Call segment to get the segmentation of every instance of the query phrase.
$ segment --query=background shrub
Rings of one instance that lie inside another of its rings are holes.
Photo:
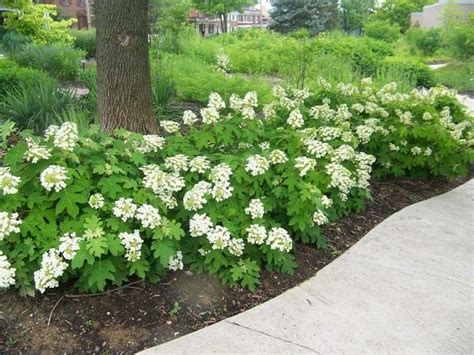
[[[28,44],[32,42],[32,41],[31,37],[12,31],[9,31],[4,34],[1,41],[1,44],[6,53],[11,54],[15,53],[15,52],[20,50],[25,44]]]
[[[400,26],[397,24],[392,24],[388,21],[380,20],[374,20],[367,22],[364,26],[364,35],[374,39],[380,40],[388,43],[392,43],[398,40],[400,36]]]
[[[42,83],[46,83],[52,85],[57,85],[57,82],[46,73],[42,71],[32,68],[20,67],[14,62],[10,60],[0,60],[0,97],[1,97],[23,85],[32,86]]]
[[[73,47],[86,52],[86,58],[95,58],[96,54],[96,33],[95,29],[87,30],[80,30],[72,29],[68,31],[74,38]]]
[[[398,57],[386,57],[382,63],[380,69],[393,76],[393,78],[404,77],[413,82],[415,86],[433,87],[436,83],[436,79],[432,70],[426,65],[412,58]]]
[[[435,28],[424,30],[417,28],[410,28],[406,34],[407,40],[410,46],[413,54],[419,52],[426,56],[430,56],[440,49],[442,45],[442,33],[441,29]]]
[[[24,46],[11,57],[22,66],[30,67],[42,70],[59,80],[74,80],[77,78],[80,68],[81,59],[83,59],[85,55],[84,51],[75,49],[62,43],[49,44],[51,45],[28,44]]]

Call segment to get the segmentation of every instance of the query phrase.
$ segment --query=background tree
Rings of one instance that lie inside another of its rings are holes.
[[[111,132],[118,128],[123,128],[135,132],[148,133],[157,132],[157,122],[153,114],[149,56],[148,55],[148,0],[123,1],[119,0],[96,0],[94,7],[96,18],[97,44],[98,98],[98,113],[102,129]]]
[[[341,0],[341,5],[340,3],[341,11],[342,25],[343,29],[347,32],[360,31],[362,28],[364,23],[372,12],[374,12],[375,4],[375,0]]]
[[[67,31],[76,21],[76,19],[61,20],[59,21],[55,20],[57,16],[57,10],[55,5],[43,4],[35,4],[30,0],[6,0],[0,3],[1,5],[14,10],[10,12],[5,12],[3,15],[5,19],[5,29],[30,37],[35,43],[46,44],[54,42],[62,42],[71,43],[74,39]]]
[[[166,42],[170,51],[174,52],[179,52],[180,48],[178,39],[180,31],[187,25],[187,19],[193,5],[192,0],[151,0],[150,4],[149,15],[151,32],[158,35],[159,43]]]
[[[435,3],[437,0],[386,0],[382,6],[372,17],[377,20],[386,20],[390,21],[390,23],[399,25],[403,34],[410,26],[411,13],[423,10],[423,6]]]
[[[194,0],[194,6],[200,11],[202,11],[211,15],[214,15],[219,17],[221,25],[221,32],[227,32],[228,24],[228,13],[235,10],[240,11],[242,10],[243,6],[255,4],[257,0]]]
[[[313,0],[299,1],[277,0],[273,2],[273,9],[271,13],[272,20],[270,25],[270,29],[284,33],[289,33],[301,29],[307,29],[312,35],[332,29],[338,24],[339,17],[338,0]]]

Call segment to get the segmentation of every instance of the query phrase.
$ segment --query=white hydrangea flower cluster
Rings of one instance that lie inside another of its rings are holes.
[[[18,191],[18,186],[21,180],[20,177],[15,176],[11,174],[10,169],[9,167],[0,167],[0,190],[1,190],[3,194],[7,195],[8,194],[16,194]]]
[[[14,285],[15,283],[15,275],[16,269],[12,267],[10,263],[6,257],[0,249],[0,289],[5,288],[7,288]]]
[[[323,158],[327,155],[331,153],[333,149],[332,148],[328,143],[322,142],[318,140],[312,139],[305,139],[303,142],[306,148],[309,153],[314,155],[317,158]]]
[[[183,114],[183,124],[187,126],[193,126],[198,120],[197,121],[197,116],[193,111],[189,110],[185,110]]]
[[[140,168],[144,173],[143,185],[147,188],[151,189],[166,205],[170,209],[177,206],[177,200],[171,195],[174,193],[179,191],[185,187],[185,182],[182,177],[175,173],[167,173],[161,170],[159,166],[155,164],[151,164]]]
[[[281,150],[275,149],[277,150],[273,150],[269,155],[269,160],[271,164],[282,164],[287,162],[288,160],[286,153]]]
[[[256,119],[256,114],[255,109],[258,105],[258,99],[257,94],[254,90],[249,92],[248,91],[242,100],[237,94],[232,94],[229,101],[230,108],[237,112],[241,113],[244,119]]]
[[[128,261],[133,262],[138,261],[141,257],[141,248],[144,240],[140,237],[139,230],[134,230],[134,233],[123,232],[118,235],[119,239],[121,240],[121,244],[125,247],[126,251],[125,257]]]
[[[423,149],[417,146],[414,146],[411,150],[412,155],[416,156],[417,155],[421,155],[423,153]]]
[[[299,170],[300,171],[299,175],[300,177],[304,177],[309,171],[314,169],[317,163],[315,159],[303,156],[295,159],[296,165],[295,163],[295,168]]]
[[[389,150],[392,151],[399,151],[400,149],[400,147],[392,143],[389,143]]]
[[[218,203],[232,196],[233,188],[230,184],[230,177],[232,174],[232,170],[230,166],[224,163],[222,163],[212,168],[209,177],[214,185],[212,191],[212,196]]]
[[[218,53],[217,54],[217,63],[216,70],[224,74],[228,74],[230,70],[229,67],[230,60],[228,56],[224,53],[223,49],[220,49]]]
[[[263,106],[263,116],[265,120],[269,120],[275,117],[276,115],[276,103],[274,102],[270,103]]]
[[[61,190],[66,187],[67,171],[64,167],[56,165],[51,165],[43,171],[40,176],[40,183],[47,191],[51,191],[53,188],[57,193]]]
[[[328,223],[329,221],[329,220],[325,213],[319,209],[315,211],[313,215],[313,221],[319,226],[321,226]]]
[[[44,137],[47,139],[48,139],[54,136],[59,129],[59,126],[55,125],[49,125],[51,126],[47,127],[44,133]]]
[[[46,147],[40,145],[31,138],[26,138],[26,142],[28,147],[28,149],[25,155],[26,160],[34,164],[35,164],[40,160],[45,160],[50,158],[51,156],[51,150]]]
[[[160,121],[160,125],[164,130],[164,131],[171,134],[175,133],[179,131],[180,127],[179,123],[174,121],[168,120],[162,120]]]
[[[344,144],[335,149],[332,153],[331,162],[340,163],[346,161],[352,160],[356,155],[356,153],[353,147],[352,147],[348,145]]]
[[[252,176],[256,176],[265,174],[268,170],[270,168],[270,164],[268,160],[264,157],[260,155],[253,155],[249,157],[248,156],[247,161],[245,166],[245,170],[251,174]]]
[[[412,112],[406,111],[404,112],[398,109],[394,111],[395,112],[399,118],[400,122],[405,125],[412,125],[412,121],[413,115],[410,113]]]
[[[69,151],[73,151],[79,138],[78,133],[77,125],[72,122],[64,122],[54,134],[54,138],[53,143],[57,148],[63,149]]]
[[[192,189],[186,192],[183,198],[183,205],[186,210],[191,211],[196,211],[204,207],[207,202],[206,195],[212,193],[212,184],[206,181],[201,181],[194,185]]]
[[[194,214],[190,221],[190,225],[189,229],[191,237],[197,237],[205,235],[213,228],[213,224],[210,218],[205,214]]]
[[[261,225],[257,224],[253,224],[246,228],[247,236],[247,241],[252,244],[257,245],[262,245],[266,240],[267,236],[267,232],[265,227]]]
[[[196,172],[200,174],[202,174],[206,172],[210,167],[210,162],[206,157],[202,156],[198,156],[190,160],[189,165],[189,171],[192,172]]]
[[[137,209],[136,214],[136,218],[140,221],[143,228],[147,228],[154,229],[161,225],[161,217],[159,213],[158,209],[151,205],[147,204],[143,204]]]
[[[343,96],[352,96],[356,95],[360,93],[359,89],[354,85],[351,83],[346,84],[344,83],[339,83],[337,86],[337,88]]]
[[[101,209],[104,205],[105,201],[103,195],[100,193],[95,193],[90,196],[88,203],[91,208],[96,209]]]
[[[287,123],[294,129],[301,128],[304,124],[304,119],[302,114],[300,110],[298,109],[293,109],[295,110],[291,111],[287,120]]]
[[[189,160],[187,156],[183,154],[179,154],[165,158],[165,166],[168,170],[173,172],[178,173],[181,171],[187,171],[188,169]]]
[[[263,142],[259,144],[259,148],[263,150],[269,150],[270,148],[270,143],[266,141],[264,142]]]
[[[139,142],[134,142],[134,145],[138,152],[146,153],[157,152],[163,148],[165,144],[165,138],[162,137],[158,135],[144,135],[143,137],[143,141]]]
[[[184,267],[183,260],[182,262],[183,256],[181,251],[177,251],[175,255],[169,257],[168,268],[169,270],[174,271],[182,270]]]
[[[323,205],[325,209],[330,208],[333,204],[333,202],[330,198],[325,195],[324,194],[321,198],[322,205]]]
[[[43,294],[47,288],[54,288],[59,286],[58,279],[62,276],[68,265],[60,254],[59,250],[53,248],[43,254],[41,262],[40,269],[34,272],[34,276],[35,288]]]
[[[63,255],[64,259],[68,260],[72,260],[76,255],[78,251],[80,248],[80,244],[81,238],[78,238],[74,232],[72,233],[67,233],[63,234],[60,238],[59,252]]]
[[[228,249],[229,253],[236,256],[240,256],[242,255],[245,248],[245,244],[243,239],[239,238],[232,238],[234,239],[230,239],[228,243]]]
[[[131,198],[120,198],[119,200],[115,201],[114,206],[112,211],[115,217],[119,218],[123,221],[125,222],[129,219],[131,219],[135,217],[135,213],[138,207],[137,206],[133,201]]]
[[[290,252],[293,246],[292,240],[288,233],[285,229],[278,227],[273,227],[269,232],[266,240],[266,244],[269,245],[272,250],[278,250],[282,252]]]
[[[342,131],[341,129],[337,127],[326,126],[322,126],[317,129],[317,134],[319,138],[323,141],[331,141],[336,139],[342,136]]]
[[[331,179],[329,186],[330,187],[338,188],[340,191],[340,195],[341,199],[345,201],[350,191],[355,185],[355,181],[352,177],[352,175],[350,171],[342,165],[337,163],[331,163],[326,166],[326,172],[330,175]]]
[[[218,112],[226,107],[225,103],[219,94],[214,92],[210,94],[209,99],[208,106],[200,110],[201,115],[203,123],[208,124],[214,124],[218,122],[220,118],[220,113]]]
[[[265,212],[263,202],[259,199],[252,199],[249,204],[245,209],[245,213],[250,216],[251,216],[252,219],[257,219],[262,218]]]
[[[359,188],[367,188],[369,185],[369,181],[371,176],[370,174],[372,170],[372,166],[375,161],[376,160],[374,156],[367,154],[363,152],[359,152],[355,157],[357,176],[357,181],[356,186]]]
[[[212,245],[212,249],[215,250],[221,250],[225,249],[228,245],[230,240],[231,240],[231,235],[229,231],[226,227],[218,225],[214,226],[216,227],[211,228],[207,235],[208,242],[209,241]]]

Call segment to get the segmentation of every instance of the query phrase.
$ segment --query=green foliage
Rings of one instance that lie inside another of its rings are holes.
[[[75,100],[72,93],[66,90],[59,89],[56,82],[49,80],[30,83],[26,82],[19,85],[7,92],[0,103],[0,120],[12,120],[21,129],[31,129],[41,133],[48,125],[58,122],[58,116],[62,116],[71,109],[72,111]]]
[[[467,20],[463,17],[459,16],[446,21],[445,27],[443,33],[444,43],[450,54],[456,58],[463,60],[469,59],[474,57],[474,14],[471,14]]]
[[[270,29],[283,33],[290,33],[302,29],[306,29],[313,35],[330,30],[335,28],[338,22],[338,17],[339,13],[337,0],[294,1],[277,0],[272,3],[272,7],[271,16],[272,20],[270,25]]]
[[[470,93],[474,93],[474,60],[464,62],[457,62],[451,63],[446,66],[436,70],[435,75],[437,82],[444,85],[462,92]]]
[[[171,106],[176,95],[176,88],[175,83],[171,77],[165,70],[161,69],[159,72],[154,74],[153,77],[152,87],[153,91],[153,106],[154,112],[156,117],[161,117],[167,113],[169,113]]]
[[[266,81],[257,79],[245,78],[239,75],[232,76],[228,76],[216,71],[214,66],[205,63],[195,58],[191,58],[184,55],[171,55],[164,58],[164,66],[170,69],[172,79],[175,83],[176,87],[177,97],[184,101],[206,103],[210,94],[217,90],[221,93],[224,98],[228,99],[233,92],[243,96],[247,92],[252,90],[256,91],[263,102],[269,101],[270,86]]]
[[[56,84],[55,80],[45,73],[37,69],[20,67],[14,62],[10,60],[0,60],[0,97],[1,97],[23,85],[32,86],[42,83],[46,83],[52,85]]]
[[[5,26],[8,30],[16,32],[32,38],[34,42],[41,44],[46,44],[56,42],[61,42],[72,43],[73,37],[66,31],[73,25],[76,20],[74,19],[55,21],[57,15],[56,6],[52,5],[34,4],[30,1],[20,4],[18,3],[15,11],[4,13],[5,22]]]
[[[13,31],[9,31],[3,35],[1,42],[1,44],[4,50],[9,54],[11,54],[21,49],[23,45],[27,44],[32,42],[32,41],[31,37],[20,34]]]
[[[86,54],[86,58],[95,58],[96,54],[96,33],[95,29],[87,30],[81,30],[71,29],[67,32],[74,38],[73,44],[74,48],[84,51]]]
[[[439,28],[435,28],[424,30],[417,28],[412,28],[407,31],[406,35],[407,41],[411,49],[412,53],[420,53],[425,56],[430,56],[440,49],[442,45],[442,32]]]
[[[400,26],[397,24],[392,24],[387,20],[374,20],[365,23],[364,28],[364,34],[369,37],[389,43],[393,43],[393,42],[397,41],[400,35]]]
[[[22,47],[22,49],[14,53],[12,57],[16,62],[22,66],[30,67],[42,70],[59,80],[75,80],[77,77],[79,72],[81,59],[85,57],[85,52],[80,50],[75,49],[63,43],[56,43],[48,45],[29,44]]]
[[[426,65],[414,59],[402,57],[387,57],[383,62],[379,70],[390,72],[395,77],[400,76],[404,76],[413,82],[415,86],[433,87],[436,83],[436,79],[433,71]]]
[[[347,32],[357,31],[361,30],[369,15],[373,10],[375,6],[375,0],[341,0],[341,9],[342,25],[343,29]]]

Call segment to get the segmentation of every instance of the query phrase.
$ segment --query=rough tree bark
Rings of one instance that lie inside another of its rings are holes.
[[[104,131],[111,132],[117,128],[123,128],[131,131],[143,133],[153,133],[157,131],[157,122],[153,114],[150,69],[148,50],[148,0],[96,0],[94,6],[96,17],[97,50],[98,92],[98,110],[101,126]]]

